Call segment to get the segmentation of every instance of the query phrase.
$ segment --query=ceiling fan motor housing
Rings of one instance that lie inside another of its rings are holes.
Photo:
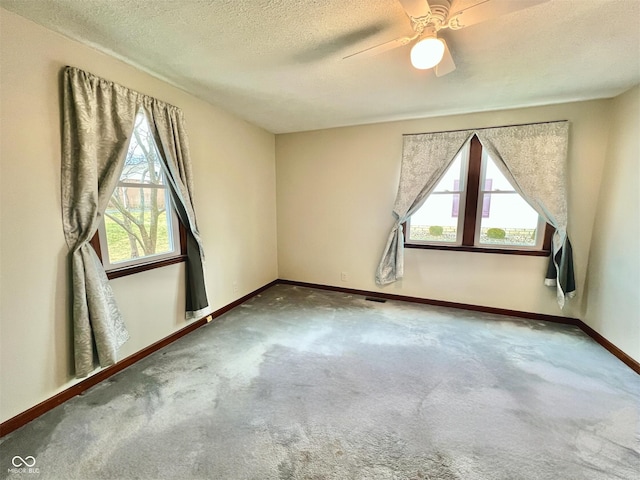
[[[450,9],[450,0],[430,0],[429,2],[430,12],[421,17],[410,17],[413,29],[419,34],[421,34],[427,29],[432,29],[436,32],[447,25],[447,19]]]

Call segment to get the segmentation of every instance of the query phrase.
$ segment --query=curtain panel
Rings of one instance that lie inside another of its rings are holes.
[[[188,233],[187,286],[187,318],[207,315],[211,310],[207,300],[203,269],[204,258],[192,202],[193,188],[187,138],[185,134],[182,112],[175,107],[73,67],[66,67],[63,73],[62,98],[62,154],[61,177],[63,230],[69,250],[72,292],[75,372],[77,377],[87,376],[94,368],[95,360],[102,368],[116,363],[118,349],[128,340],[129,336],[101,262],[89,242],[96,232],[120,176],[138,111],[143,109],[151,126],[171,186],[172,200],[180,218]]]
[[[556,228],[545,284],[556,287],[558,304],[564,308],[565,298],[575,296],[575,285],[572,250],[567,234],[567,206],[566,165],[569,123],[565,121],[526,125],[412,135],[404,136],[400,181],[393,212],[395,220],[376,273],[376,284],[383,285],[391,283],[403,277],[403,260],[404,238],[401,225],[422,206],[459,151],[475,134],[503,174],[510,180],[520,195],[549,223]]]
[[[566,172],[569,126],[569,121],[483,129],[475,132],[483,146],[488,152],[501,172],[507,177],[516,190],[543,219],[555,228],[548,270],[545,279],[545,285],[556,287],[557,300],[560,307],[564,307],[566,299],[575,296],[575,281],[573,267],[573,255],[567,232],[568,215],[567,210],[567,177]]]
[[[380,285],[390,284],[403,277],[403,264],[404,238],[402,224],[421,207],[459,151],[471,137],[472,132],[443,132],[404,136],[402,160],[399,186],[393,211],[395,221],[390,233],[380,262],[376,274],[376,283]]]

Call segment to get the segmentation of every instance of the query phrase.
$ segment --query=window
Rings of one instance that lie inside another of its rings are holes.
[[[549,253],[552,230],[538,214],[515,190],[509,181],[500,171],[491,157],[483,149],[476,136],[463,147],[420,209],[416,211],[405,225],[405,243],[407,247],[453,249],[502,253],[512,253],[536,255],[545,255]]]
[[[169,189],[166,183],[163,165],[161,161],[145,115],[141,111],[136,117],[133,134],[128,149],[121,175],[92,243],[102,261],[109,279],[181,261],[184,259],[181,246],[186,244],[180,239],[185,234],[173,208]]]

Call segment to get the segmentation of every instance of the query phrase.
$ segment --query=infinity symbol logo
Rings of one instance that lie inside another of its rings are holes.
[[[14,456],[12,459],[12,465],[15,467],[23,467],[21,466],[31,467],[35,466],[36,460],[33,456],[28,456],[24,458],[20,456]]]

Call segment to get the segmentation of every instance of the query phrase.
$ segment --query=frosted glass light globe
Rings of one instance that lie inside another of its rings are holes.
[[[412,65],[417,69],[428,69],[437,65],[443,58],[445,48],[444,44],[441,40],[434,37],[429,37],[418,42],[412,47],[410,56]]]

